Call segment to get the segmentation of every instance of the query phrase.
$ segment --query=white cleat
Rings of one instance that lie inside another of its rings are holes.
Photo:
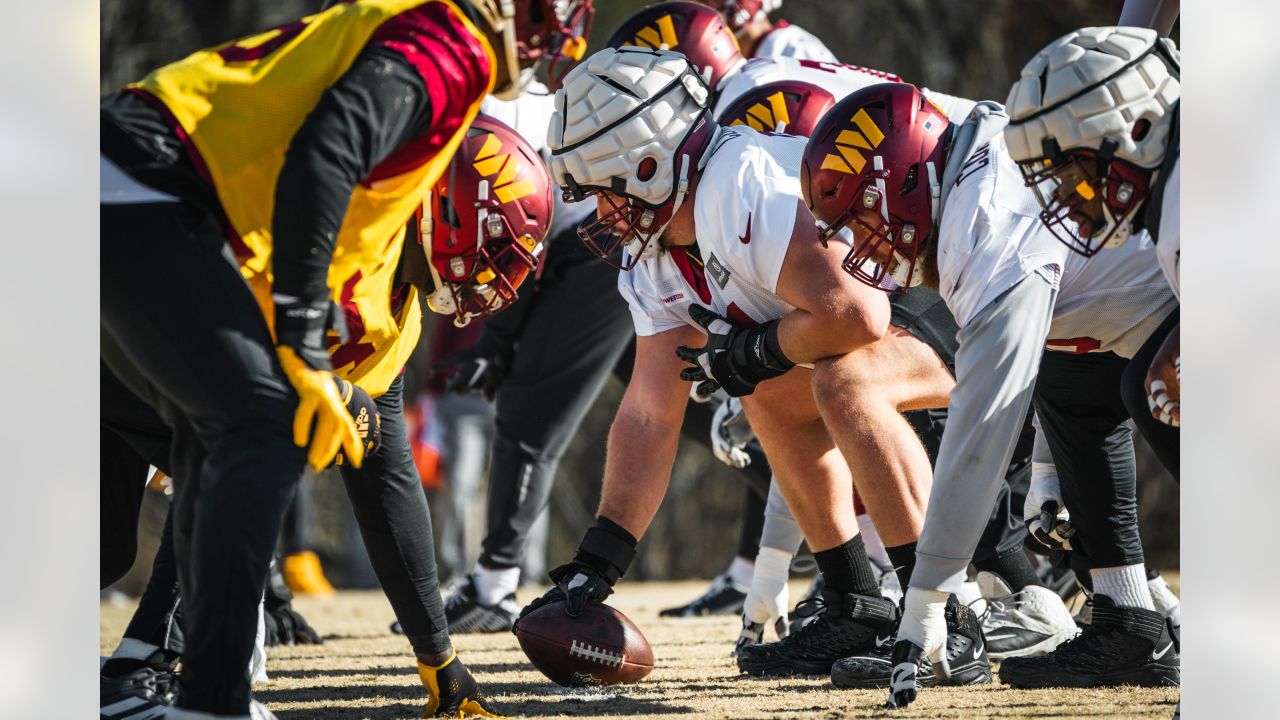
[[[1029,586],[1014,594],[1004,580],[994,573],[983,571],[976,577],[987,606],[981,617],[989,657],[994,661],[1012,657],[1032,657],[1049,653],[1062,643],[1078,634],[1079,630],[1069,611],[1057,593],[1043,586]]]

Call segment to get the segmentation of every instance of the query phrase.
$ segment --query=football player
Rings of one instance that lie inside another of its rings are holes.
[[[781,7],[783,0],[709,0],[706,4],[722,13],[727,23],[734,33],[745,56],[749,58],[766,57],[781,57],[828,62],[838,62],[830,50],[813,34],[783,19],[773,22],[767,17]]]
[[[412,293],[410,266],[426,265],[425,243],[437,274],[449,272],[454,262],[485,262],[482,271],[496,274],[490,285],[518,285],[549,226],[552,202],[549,177],[536,151],[509,127],[483,114],[474,120],[451,163],[407,230],[408,253],[395,287],[398,294]],[[403,378],[398,376],[374,399],[347,379],[362,381],[370,375],[339,369],[346,401],[369,450],[360,469],[342,462],[341,472],[374,570],[423,667],[450,644],[438,589],[428,510],[410,450],[403,412]],[[103,670],[103,705],[136,714],[139,707],[123,702],[137,686],[137,676],[171,671],[172,657],[160,656],[154,662],[139,664],[158,653],[157,637],[167,638],[168,619],[177,601],[178,589],[174,583],[151,583],[119,648]],[[104,367],[102,421],[167,471],[172,435],[153,409],[136,398]],[[117,487],[104,487],[104,497],[125,495],[137,482],[137,475],[104,472],[104,480],[118,477]],[[460,662],[449,666],[465,687],[471,681]],[[171,548],[163,545],[156,561],[172,565]],[[294,617],[277,612],[285,624],[297,624]],[[479,251],[473,251],[476,237],[486,238]]]
[[[739,653],[739,665],[759,674],[828,673],[834,660],[866,650],[892,633],[898,606],[881,596],[853,516],[852,489],[855,481],[895,564],[909,565],[930,472],[927,453],[902,411],[944,407],[952,376],[927,341],[931,312],[942,301],[929,293],[911,293],[896,303],[916,322],[904,322],[884,297],[868,292],[837,269],[834,247],[821,246],[801,204],[798,171],[803,138],[720,127],[710,118],[710,92],[701,74],[679,53],[628,47],[602,50],[572,72],[556,96],[557,108],[549,136],[553,174],[573,198],[596,198],[598,218],[578,231],[603,259],[620,247],[618,289],[628,301],[638,337],[633,377],[612,426],[597,524],[586,533],[574,560],[551,571],[555,587],[526,610],[563,598],[571,615],[607,597],[634,557],[635,547],[665,494],[690,381],[705,393],[721,387],[741,400],[825,578],[823,615],[780,643]],[[952,678],[956,682],[990,680],[976,616],[964,606],[952,606],[958,646],[977,655],[970,676]]]
[[[1076,633],[1063,599],[1034,578],[1022,552],[1025,529],[1015,518],[1016,507],[1011,507],[1011,496],[1024,496],[1031,476],[1030,455],[1033,431],[1029,424],[1024,426],[1018,450],[1013,455],[1006,477],[1009,488],[1001,487],[986,531],[980,539],[974,558],[979,588],[993,610],[982,615],[988,655],[994,659],[1042,654]],[[807,137],[837,99],[880,80],[874,73],[847,66],[804,67],[801,77],[823,83],[822,87],[799,79],[771,81],[746,92],[722,109],[717,121],[730,127],[747,126],[757,130],[770,125],[775,131]],[[777,618],[785,602],[786,578],[783,556],[789,561],[800,544],[800,535],[780,494],[771,492],[760,552],[766,576],[754,578],[744,614],[744,632],[739,642],[754,636],[756,643],[765,625]],[[880,656],[845,659],[833,665],[832,678],[836,685],[866,687],[877,677],[887,684],[887,653]],[[946,422],[946,409],[929,410],[928,417],[909,416],[933,461]],[[954,373],[955,320],[938,308],[940,314],[935,324],[941,336],[929,344]],[[873,525],[861,509],[858,522],[869,550],[877,544]],[[962,120],[974,102],[942,96],[954,109],[953,120]],[[891,586],[882,581],[882,592],[902,592],[890,573]],[[855,510],[861,505],[855,496]]]
[[[1091,628],[1047,657],[1072,655],[1072,674],[1058,673],[1053,684],[1177,683],[1177,654],[1149,594],[1137,536],[1131,439],[1120,412],[1116,370],[1171,314],[1175,300],[1155,274],[1149,243],[1136,242],[1109,263],[1092,262],[1069,253],[1041,223],[1035,201],[1004,144],[1005,115],[996,103],[980,103],[959,126],[911,84],[885,83],[856,92],[832,107],[806,146],[802,173],[805,199],[826,238],[851,228],[855,241],[844,261],[845,270],[869,286],[897,293],[920,284],[938,288],[959,325],[956,377],[927,513],[894,650],[890,704],[901,705],[915,700],[919,671],[945,676],[953,671],[945,621],[949,593],[960,588],[994,491],[1040,381],[1055,384],[1035,399],[1052,448],[1055,424],[1068,453],[1053,452],[1061,476],[1071,462],[1081,467],[1077,485],[1085,497],[1078,510],[1066,496],[1078,539],[1088,537],[1095,608]],[[1002,668],[1002,679],[1009,683],[1012,667],[1037,663],[1039,659],[1010,659]],[[1064,352],[1043,353],[1046,342]],[[1085,475],[1098,468],[1102,480]],[[1127,459],[1129,467],[1110,467]]]
[[[105,336],[122,350],[109,359],[118,375],[143,377],[149,387],[136,387],[174,429],[175,545],[180,585],[206,589],[186,594],[187,644],[179,695],[170,717],[260,715],[243,671],[252,646],[257,605],[282,511],[305,462],[324,468],[341,450],[354,468],[364,460],[355,425],[336,390],[334,367],[362,374],[371,395],[387,390],[417,339],[420,313],[416,292],[392,293],[402,254],[406,225],[444,169],[488,91],[518,93],[525,70],[581,54],[591,2],[451,2],[447,0],[363,0],[338,5],[260,35],[205,50],[159,69],[102,104],[102,319]],[[444,273],[429,262],[430,303],[460,316],[490,312],[512,299],[487,258],[457,256]],[[440,642],[419,669],[431,696],[427,708],[483,710],[472,692],[476,687],[447,644]],[[354,337],[329,336],[335,325]]]
[[[1010,121],[1007,133],[1011,155],[1021,166],[1029,186],[1041,188],[1042,219],[1065,244],[1085,256],[1099,254],[1105,263],[1109,248],[1121,245],[1134,233],[1144,229],[1156,245],[1156,256],[1174,293],[1180,297],[1179,158],[1180,63],[1171,42],[1151,30],[1092,28],[1071,33],[1046,46],[1027,65],[1009,95]],[[1145,416],[1176,427],[1180,422],[1179,332],[1176,324],[1167,332],[1153,336],[1125,375],[1125,400],[1140,428],[1173,476],[1178,477],[1177,435],[1170,444]],[[1119,101],[1098,101],[1096,91],[1103,88]]]

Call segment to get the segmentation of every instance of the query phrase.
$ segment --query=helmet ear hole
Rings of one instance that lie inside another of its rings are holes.
[[[651,157],[645,157],[640,162],[637,169],[637,179],[643,182],[647,182],[656,174],[657,166],[657,162],[655,158]]]
[[[1147,135],[1150,129],[1151,125],[1150,121],[1146,118],[1139,118],[1134,124],[1131,133],[1131,137],[1134,141],[1141,142]]]

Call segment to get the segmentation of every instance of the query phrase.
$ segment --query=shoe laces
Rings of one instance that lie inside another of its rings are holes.
[[[1061,644],[1049,657],[1053,657],[1060,662],[1073,665],[1080,664],[1093,668],[1097,667],[1099,659],[1106,661],[1122,660],[1132,653],[1132,638],[1119,628],[1110,626],[1100,626],[1094,624],[1088,626],[1078,635]]]
[[[976,603],[985,602],[985,609],[980,613],[975,613],[978,617],[979,623],[984,627],[997,627],[1010,624],[1017,624],[1011,617],[1012,613],[1028,601],[1024,599],[1022,591],[997,598],[978,598],[966,604],[971,610]]]

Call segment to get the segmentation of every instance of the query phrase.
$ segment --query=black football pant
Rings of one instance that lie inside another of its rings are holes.
[[[425,495],[411,453],[402,400],[403,379],[398,377],[384,394],[375,399],[382,420],[380,449],[367,458],[359,470],[344,466],[341,472],[373,568],[415,652],[436,654],[446,651],[450,644],[438,586],[429,514]],[[102,375],[102,424],[115,429],[104,433],[104,462],[110,446],[114,456],[131,451],[142,467],[133,466],[131,473],[111,472],[105,464],[102,475],[103,519],[103,562],[122,553],[111,549],[123,544],[122,539],[136,537],[136,507],[128,526],[121,511],[106,512],[108,498],[128,495],[132,488],[142,488],[148,462],[137,454],[160,443],[167,449],[170,433],[158,415],[104,368]],[[181,652],[174,614],[180,610],[170,530],[173,520],[170,512],[148,585],[124,635]],[[154,464],[167,468],[162,452]],[[125,570],[134,560],[130,554]],[[108,521],[114,530],[107,533]]]
[[[1180,464],[1180,439],[1179,429],[1165,424],[1154,418],[1149,409],[1145,387],[1145,379],[1155,355],[1171,331],[1179,324],[1180,308],[1175,308],[1168,318],[1158,327],[1130,361],[1122,376],[1121,389],[1123,401],[1136,426],[1159,460],[1175,481],[1179,480]]]
[[[1120,381],[1129,361],[1112,353],[1073,354],[1059,351],[1044,352],[1034,395],[1034,405],[1057,469],[1063,500],[1077,533],[1072,539],[1071,566],[1084,583],[1090,568],[1113,567],[1145,562],[1137,524],[1136,472],[1130,416],[1121,399]]]
[[[545,509],[560,460],[633,333],[628,307],[616,290],[617,272],[592,255],[572,233],[554,239],[520,332],[510,372],[498,390],[487,502],[487,529],[482,545],[481,563],[494,569],[520,566],[530,528]]]
[[[297,397],[279,367],[264,317],[227,250],[217,223],[208,214],[183,203],[101,205],[101,319],[105,333],[120,352],[103,356],[124,380],[135,371],[148,385],[136,389],[159,413],[173,433],[169,459],[174,478],[173,537],[178,577],[185,603],[185,653],[178,704],[189,709],[219,714],[246,714],[251,694],[246,669],[252,652],[260,598],[285,507],[302,472],[306,452],[292,443],[291,428]]]

